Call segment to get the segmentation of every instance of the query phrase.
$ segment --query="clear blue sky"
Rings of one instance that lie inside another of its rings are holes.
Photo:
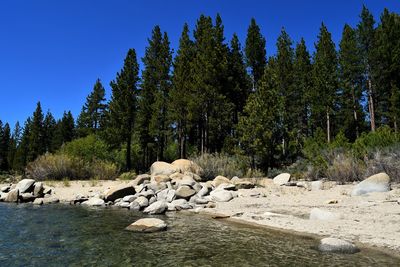
[[[111,97],[109,84],[121,67],[128,48],[135,48],[139,57],[143,56],[152,28],[157,24],[169,34],[172,46],[176,51],[179,38],[184,22],[188,23],[193,31],[196,20],[202,13],[215,17],[216,13],[221,13],[228,41],[235,31],[243,44],[251,17],[255,17],[267,41],[267,55],[275,53],[275,44],[281,28],[285,28],[295,42],[304,37],[310,50],[313,51],[320,25],[323,20],[331,32],[335,42],[338,43],[345,22],[353,26],[357,24],[362,5],[366,4],[377,20],[385,6],[395,12],[400,12],[400,0],[341,0],[329,1],[305,0],[258,1],[252,0],[205,0],[169,0],[137,1],[117,0],[5,0],[0,2],[0,119],[13,125],[18,120],[22,123],[34,110],[37,102],[41,101],[44,110],[50,110],[58,119],[64,110],[71,110],[75,117],[78,115],[87,95],[91,90],[96,79],[100,78],[107,90],[107,98]]]

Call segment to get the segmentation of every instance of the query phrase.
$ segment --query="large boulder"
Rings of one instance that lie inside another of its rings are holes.
[[[24,179],[17,183],[17,184],[15,188],[18,189],[19,189],[19,193],[31,192],[33,190],[33,186],[35,182],[35,180],[31,179]]]
[[[4,199],[5,202],[18,202],[19,196],[19,189],[15,188],[15,189],[10,190],[7,194]]]
[[[81,203],[81,205],[88,206],[105,206],[105,201],[102,199],[93,197],[88,200]]]
[[[326,221],[337,220],[341,218],[342,217],[338,214],[328,211],[317,208],[313,208],[310,213],[310,220],[324,220]]]
[[[168,176],[174,173],[179,172],[179,168],[178,167],[173,165],[166,162],[158,161],[156,161],[151,165],[150,170],[151,176],[162,175],[166,175]]]
[[[165,212],[167,210],[168,206],[166,202],[164,201],[157,201],[153,203],[144,210],[145,213],[152,214],[161,214]]]
[[[165,183],[171,181],[171,178],[167,175],[154,175],[156,176],[151,176],[151,180],[150,180],[152,184],[156,184]]]
[[[273,183],[279,186],[283,185],[289,182],[290,180],[291,175],[288,173],[283,173],[278,175],[273,179]]]
[[[215,190],[211,192],[210,195],[214,201],[221,202],[227,202],[234,198],[231,192],[232,191],[220,190]]]
[[[128,230],[138,232],[143,232],[147,233],[161,231],[166,230],[167,226],[167,224],[162,220],[155,218],[144,218],[138,220],[127,227],[126,226],[126,230]]]
[[[33,195],[36,197],[41,197],[45,194],[43,193],[44,191],[44,186],[42,182],[37,182],[34,184]]]
[[[148,206],[149,204],[149,200],[144,196],[139,196],[138,198],[133,201],[139,204],[140,208],[144,208]]]
[[[373,192],[386,192],[390,190],[390,177],[385,173],[378,173],[364,180],[355,186],[351,194],[352,196],[356,196],[365,194]]]
[[[203,169],[198,165],[194,162],[186,159],[179,159],[172,162],[172,165],[176,166],[179,170],[181,173],[190,172],[200,176],[203,175]]]
[[[134,186],[136,186],[142,184],[146,181],[149,181],[151,177],[150,175],[146,174],[140,174],[142,175],[138,175],[132,182]]]
[[[323,238],[320,242],[319,247],[318,247],[320,251],[326,252],[345,253],[355,253],[359,251],[359,249],[353,244],[347,241],[341,239],[329,237],[330,238]]]
[[[165,189],[157,193],[157,200],[160,200],[170,202],[174,200],[175,196],[175,190],[173,189]]]
[[[35,198],[36,197],[32,194],[34,193],[22,193],[21,195],[20,193],[20,198],[22,202],[32,202]]]
[[[119,198],[122,198],[128,195],[133,195],[135,194],[135,190],[132,184],[123,184],[121,185],[115,186],[110,188],[110,189],[105,192],[105,200],[108,201],[114,201]]]
[[[212,182],[212,186],[215,188],[216,188],[220,185],[224,183],[229,184],[231,183],[229,179],[223,176],[217,176],[217,178],[216,176]]]
[[[187,199],[196,194],[196,191],[190,187],[185,185],[184,186],[180,186],[176,191],[175,194],[177,198],[182,198]]]
[[[178,199],[176,200],[175,200],[170,203],[174,208],[174,210],[178,210],[179,212],[179,210],[190,209],[194,207],[184,199]]]

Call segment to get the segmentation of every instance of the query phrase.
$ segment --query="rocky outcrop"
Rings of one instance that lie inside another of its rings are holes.
[[[119,198],[123,198],[125,196],[129,195],[133,195],[135,194],[135,190],[132,184],[124,184],[122,185],[116,186],[109,189],[105,194],[105,200],[108,201],[114,201]]]
[[[150,168],[150,172],[151,176],[163,175],[167,175],[168,176],[174,173],[179,172],[179,168],[178,167],[168,163],[167,162],[157,161],[152,164]]]
[[[163,220],[155,218],[144,218],[138,220],[127,227],[126,226],[126,230],[132,231],[139,232],[149,233],[154,232],[166,230],[167,226],[167,225]]]
[[[323,238],[320,242],[320,243],[318,247],[320,251],[325,252],[346,253],[355,253],[359,251],[359,249],[353,244],[345,240],[330,237],[328,238]]]
[[[390,177],[385,173],[378,173],[364,180],[355,186],[351,194],[352,196],[356,196],[365,194],[373,192],[386,192],[390,190]]]
[[[273,183],[279,186],[284,185],[290,181],[291,175],[288,173],[283,173],[278,175],[273,179]]]
[[[181,173],[189,172],[195,174],[199,176],[203,175],[204,172],[202,168],[192,161],[185,159],[179,159],[172,162],[172,165],[178,168]]]

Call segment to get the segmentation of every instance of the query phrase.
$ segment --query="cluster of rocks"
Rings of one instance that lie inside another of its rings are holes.
[[[140,210],[148,214],[161,214],[167,211],[175,211],[198,208],[214,208],[217,202],[227,202],[238,196],[237,190],[244,188],[254,188],[254,183],[243,181],[237,177],[231,179],[221,176],[217,176],[214,180],[205,182],[201,178],[203,171],[198,165],[189,160],[183,159],[179,159],[170,164],[165,162],[154,162],[150,169],[150,174],[143,174],[138,176],[131,182],[110,188],[102,194],[89,198],[78,197],[73,203],[90,206],[114,206],[138,211]]]
[[[46,187],[42,182],[36,182],[32,179],[23,179],[17,183],[2,187],[0,190],[0,201],[7,202],[21,203],[22,202],[32,202],[35,204],[39,204],[56,203],[60,201],[51,195],[52,191],[51,188]]]

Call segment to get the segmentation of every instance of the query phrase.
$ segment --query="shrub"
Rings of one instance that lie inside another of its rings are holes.
[[[219,175],[225,176],[230,178],[234,176],[243,177],[248,171],[248,166],[250,166],[250,160],[248,157],[236,155],[232,156],[225,154],[216,153],[214,154],[205,154],[196,157],[192,157],[191,160],[198,164],[204,171],[203,177],[209,180],[214,178]]]
[[[343,153],[339,153],[335,155],[333,160],[329,165],[326,171],[326,177],[330,180],[336,181],[340,183],[352,182],[362,180],[364,172],[363,163],[358,160],[351,155],[347,155]]]
[[[130,172],[125,172],[121,174],[118,178],[121,180],[131,180],[135,179],[137,175],[136,174],[136,173],[132,171]]]
[[[59,153],[67,155],[71,157],[80,158],[86,162],[90,162],[96,160],[108,160],[112,159],[112,154],[111,156],[110,150],[106,143],[98,137],[94,135],[89,135],[89,136],[82,138],[77,139],[63,145],[59,152]]]
[[[383,149],[398,144],[400,141],[400,135],[396,133],[388,127],[384,126],[379,128],[374,132],[364,133],[356,140],[352,147],[354,152],[356,156],[361,158],[373,153],[377,150]]]
[[[400,145],[389,147],[382,150],[378,150],[373,153],[372,157],[366,160],[366,171],[364,176],[367,177],[374,174],[381,172],[385,172],[390,176],[392,181],[396,182],[400,182]]]
[[[68,179],[73,180],[94,178],[103,179],[114,179],[117,174],[117,168],[114,164],[97,160],[89,163],[77,158],[62,154],[50,154],[48,153],[39,157],[34,161],[28,164],[26,171],[28,176],[36,180],[59,180]]]

